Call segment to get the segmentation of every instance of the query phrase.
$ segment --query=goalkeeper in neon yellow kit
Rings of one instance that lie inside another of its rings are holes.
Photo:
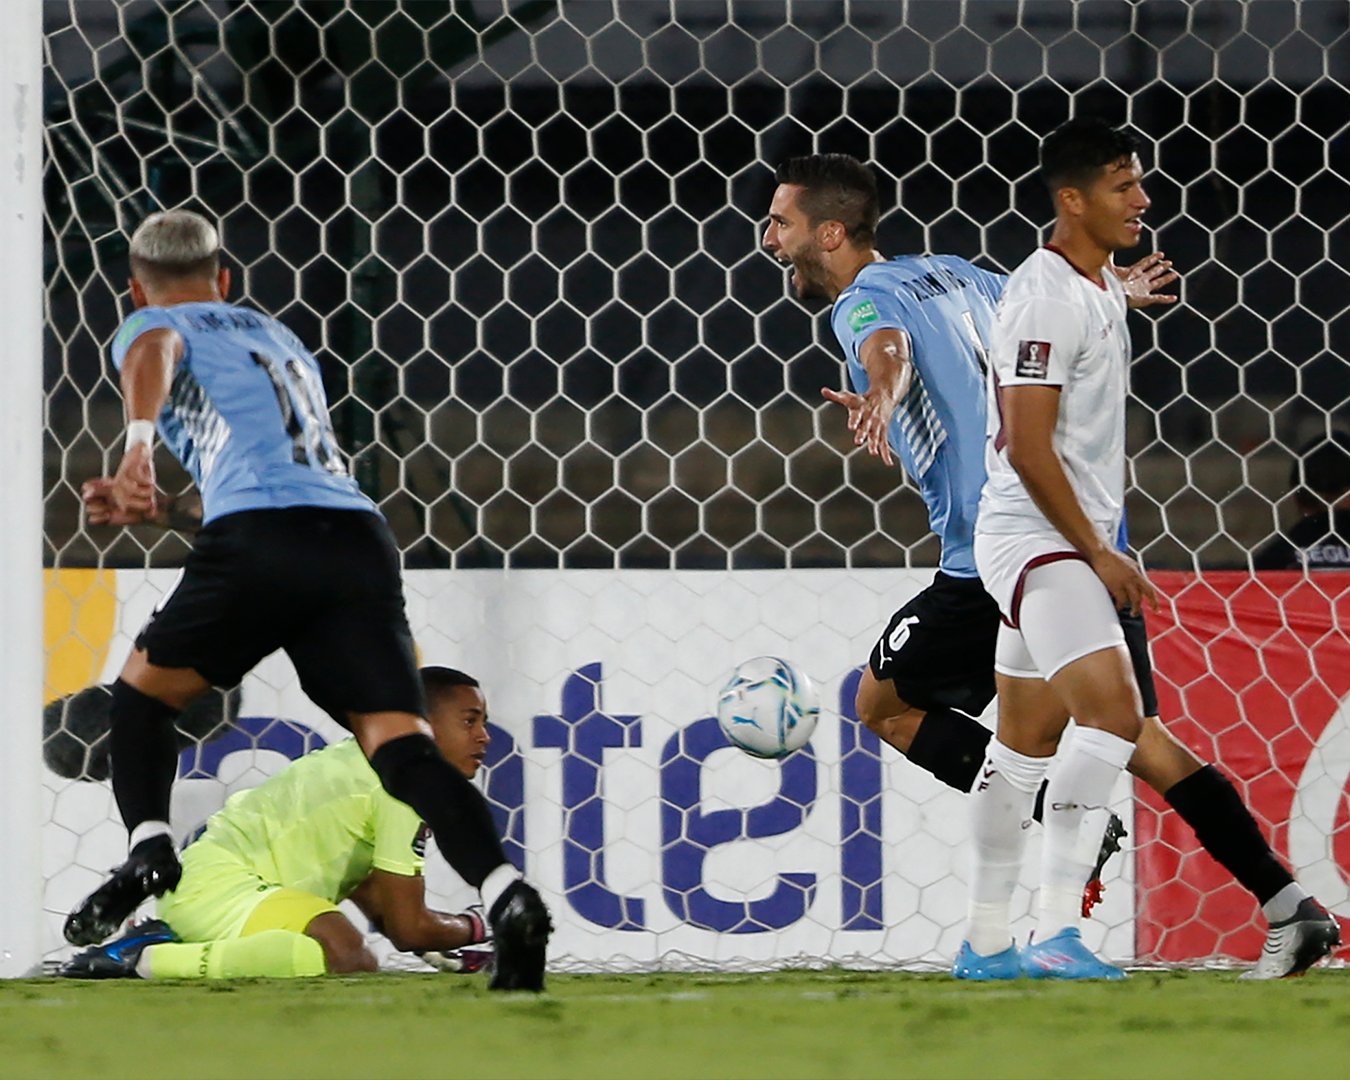
[[[355,740],[344,740],[301,758],[258,787],[236,794],[209,821],[203,835],[184,850],[182,882],[158,901],[159,918],[135,927],[119,939],[78,953],[60,972],[69,977],[217,978],[306,976],[377,970],[363,933],[335,907],[341,900],[352,899],[398,950],[423,954],[435,967],[472,971],[491,955],[487,950],[459,951],[485,941],[485,922],[478,911],[449,915],[427,909],[422,875],[427,828],[411,808],[388,794]],[[444,757],[470,778],[478,771],[489,743],[486,703],[476,680],[450,668],[422,668],[433,738]]]

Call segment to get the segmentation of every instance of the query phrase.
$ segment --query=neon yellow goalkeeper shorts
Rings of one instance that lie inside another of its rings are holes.
[[[283,929],[301,933],[319,915],[339,910],[332,902],[318,896],[267,882],[228,854],[211,845],[198,842],[189,846],[182,854],[183,876],[177,889],[158,899],[158,913],[185,942],[204,942],[247,936],[267,930]]]

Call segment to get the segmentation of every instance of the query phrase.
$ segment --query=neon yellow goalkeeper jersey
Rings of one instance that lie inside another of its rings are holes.
[[[303,891],[336,902],[344,899],[375,869],[407,877],[423,872],[426,829],[414,810],[386,793],[355,739],[348,739],[302,757],[257,787],[236,793],[209,819],[205,833],[196,842],[231,854],[266,882]]]

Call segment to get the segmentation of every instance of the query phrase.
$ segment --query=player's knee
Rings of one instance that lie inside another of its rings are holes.
[[[379,961],[375,959],[375,954],[364,945],[357,949],[331,949],[328,945],[324,945],[324,963],[328,968],[329,975],[357,975],[361,972],[379,971]]]
[[[305,929],[305,934],[318,942],[323,950],[326,969],[329,974],[345,974],[378,971],[378,962],[367,946],[363,935],[339,912],[328,912],[314,918]]]
[[[854,700],[855,712],[860,722],[869,730],[902,752],[906,752],[925,714],[914,708],[899,698],[892,683],[878,681],[870,671],[864,671]]]
[[[343,942],[320,938],[319,942],[323,950],[326,969],[329,974],[347,974],[373,972],[378,970],[378,961],[364,942]]]
[[[1075,718],[1080,727],[1102,730],[1131,742],[1138,742],[1143,732],[1143,722],[1138,709],[1123,703],[1114,703]]]

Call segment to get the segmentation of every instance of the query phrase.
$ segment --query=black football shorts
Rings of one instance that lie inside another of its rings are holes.
[[[939,571],[931,583],[895,613],[870,654],[869,666],[876,679],[892,681],[900,698],[911,706],[928,711],[940,708],[953,708],[977,717],[995,696],[993,661],[1000,616],[996,603],[985,590],[979,578],[957,578]]]
[[[869,656],[869,666],[875,678],[892,681],[901,700],[924,711],[951,707],[973,716],[981,714],[995,696],[993,657],[1001,614],[978,578],[957,578],[938,571],[933,582],[894,614]],[[1120,611],[1119,616],[1141,694],[1144,716],[1157,716],[1158,705],[1143,616]]]
[[[179,580],[138,635],[136,643],[157,666],[194,669],[216,686],[231,687],[270,653],[282,648],[292,660],[307,696],[346,727],[349,714],[380,711],[424,712],[423,695],[405,610],[397,547],[385,521],[376,513],[308,507],[239,511],[212,521],[199,532]]]

